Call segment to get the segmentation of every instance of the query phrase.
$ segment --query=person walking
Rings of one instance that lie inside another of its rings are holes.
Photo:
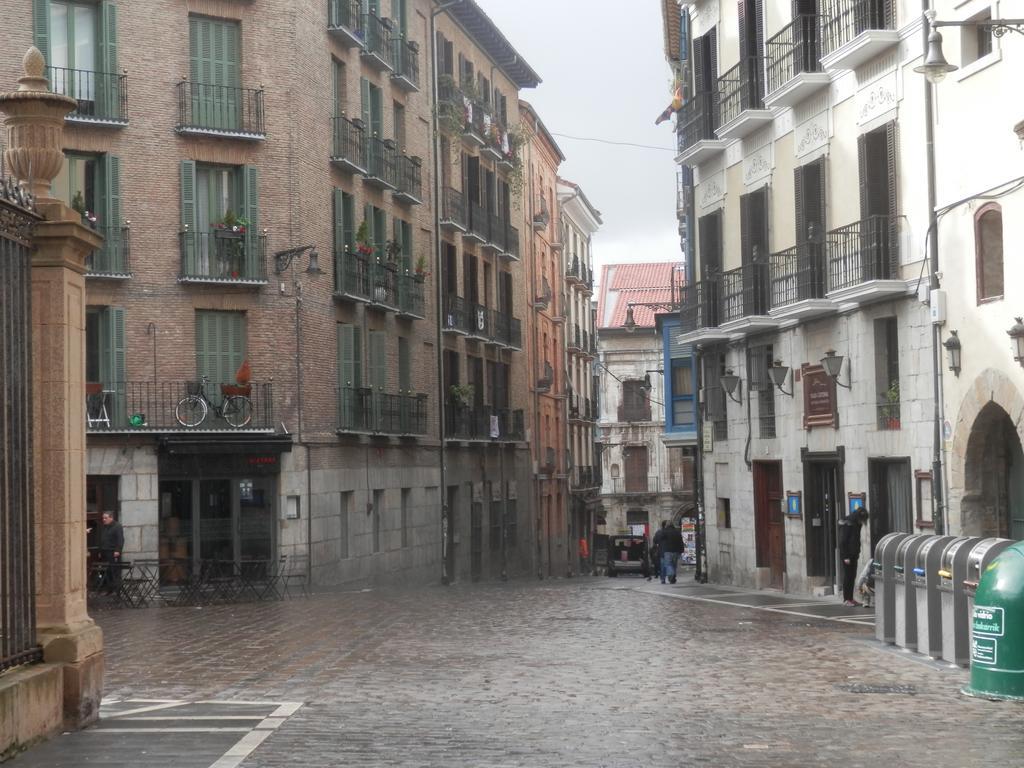
[[[661,574],[661,582],[665,583],[666,577],[671,584],[676,584],[676,571],[679,558],[684,546],[681,531],[669,522],[663,533],[660,545],[662,553]]]
[[[839,524],[838,546],[840,559],[842,564],[842,582],[844,605],[849,606],[859,606],[862,604],[854,600],[854,586],[857,575],[857,564],[861,549],[861,527],[868,520],[869,514],[867,508],[861,507],[841,520]]]
[[[661,577],[661,582],[664,583],[664,577],[661,568],[661,543],[667,523],[668,522],[663,520],[652,538],[652,542],[650,556],[653,567],[654,576]],[[650,580],[650,575],[647,579]]]
[[[118,588],[120,581],[120,570],[118,566],[120,562],[124,544],[124,536],[123,529],[120,523],[114,520],[113,513],[109,511],[104,511],[101,517],[100,544],[99,548],[101,561],[107,564],[104,570],[103,587],[105,591],[110,592]]]

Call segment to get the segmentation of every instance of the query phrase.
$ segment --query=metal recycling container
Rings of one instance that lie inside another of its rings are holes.
[[[916,564],[912,571],[911,579],[914,589],[916,611],[917,645],[918,652],[934,658],[942,657],[942,625],[941,604],[939,588],[941,559],[944,549],[956,537],[948,536],[929,536],[917,551]]]
[[[895,600],[894,596],[895,580],[896,551],[901,541],[911,534],[897,532],[888,534],[880,539],[875,548],[874,559],[878,564],[875,568],[875,591],[874,600],[876,637],[879,641],[891,644],[895,642]]]
[[[969,685],[962,690],[969,695],[997,699],[1024,700],[1024,542],[1018,542],[1000,549],[1000,554],[983,565],[971,617],[971,672]]]
[[[972,549],[982,539],[974,537],[959,537],[948,543],[942,552],[939,573],[939,587],[942,623],[941,659],[962,666],[969,665],[970,637],[970,625],[967,604],[968,598],[963,586],[967,575],[968,558]]]
[[[975,591],[979,585],[981,576],[985,569],[995,558],[999,554],[1013,543],[1011,539],[996,538],[982,538],[971,550],[968,556],[967,571],[964,584],[967,597],[967,610],[968,622],[972,615],[975,599]]]
[[[917,550],[932,536],[924,534],[912,534],[903,539],[897,546],[894,586],[895,626],[895,645],[915,651],[917,647],[917,612],[913,585],[911,578],[913,569],[916,565]]]

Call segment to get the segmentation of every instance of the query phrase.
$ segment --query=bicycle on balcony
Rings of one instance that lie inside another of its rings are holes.
[[[253,412],[252,402],[250,398],[251,386],[221,384],[222,401],[219,405],[211,401],[206,395],[207,376],[203,376],[199,382],[186,383],[186,396],[179,401],[175,408],[175,418],[182,427],[192,428],[200,426],[207,418],[211,410],[216,418],[221,418],[233,427],[240,428],[251,423]]]

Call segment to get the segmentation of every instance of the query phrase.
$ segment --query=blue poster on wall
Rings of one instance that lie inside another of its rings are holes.
[[[801,517],[801,492],[797,491],[787,491],[787,501],[786,514],[790,517]]]

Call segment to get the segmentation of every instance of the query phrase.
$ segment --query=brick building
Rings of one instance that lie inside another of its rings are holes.
[[[394,2],[386,19],[376,0],[149,3],[18,0],[9,8],[0,38],[0,70],[15,79],[21,54],[33,42],[45,53],[52,88],[79,100],[67,123],[64,166],[53,193],[92,219],[107,241],[91,258],[87,284],[87,505],[90,516],[112,508],[124,524],[127,556],[165,560],[164,580],[173,582],[201,560],[289,559],[291,569],[308,569],[315,583],[437,578],[445,555],[449,579],[532,570],[527,367],[521,363],[528,291],[519,260],[519,233],[526,231],[517,136],[519,88],[536,86],[538,77],[472,0],[444,9],[424,0]],[[434,109],[431,59],[436,43],[439,109]],[[485,504],[490,547],[483,542]]]

